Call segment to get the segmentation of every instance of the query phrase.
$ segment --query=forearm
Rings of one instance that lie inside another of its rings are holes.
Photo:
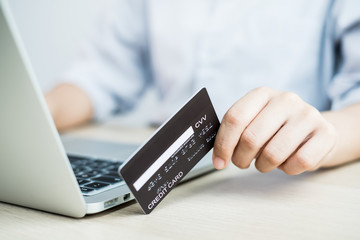
[[[90,100],[86,93],[75,85],[67,84],[60,84],[51,91],[47,93],[45,97],[49,108],[54,120],[55,124],[59,131],[63,130],[70,127],[78,125],[84,123],[88,121],[92,118],[93,112],[93,108]]]
[[[360,158],[360,126],[359,128],[360,120],[360,102],[338,111],[333,111],[323,112],[322,115],[334,126],[337,131],[338,137],[335,147],[332,152],[327,159],[325,159],[321,165],[323,167],[329,167],[337,165],[351,161]]]

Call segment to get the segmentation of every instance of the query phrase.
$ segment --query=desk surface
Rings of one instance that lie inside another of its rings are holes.
[[[298,176],[288,176],[278,170],[264,174],[257,172],[253,166],[246,170],[241,170],[231,166],[224,170],[211,173],[195,180],[180,185],[149,215],[143,215],[139,206],[135,201],[95,215],[87,216],[82,219],[74,219],[2,203],[0,203],[0,239],[71,239],[75,238],[88,239],[124,239],[128,237],[132,239],[191,239],[195,238],[208,239],[230,238],[245,239],[360,239],[360,160],[342,167],[302,174]],[[126,129],[115,126],[104,125],[88,127],[72,131],[71,134],[76,136],[117,141],[124,141],[141,142],[152,134],[152,130],[142,130]]]

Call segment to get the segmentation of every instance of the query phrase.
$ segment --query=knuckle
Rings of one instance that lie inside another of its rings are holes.
[[[257,137],[255,133],[249,129],[245,129],[243,133],[240,138],[240,144],[247,148],[247,149],[251,150],[255,150],[259,148],[259,145]]]
[[[301,169],[304,170],[312,169],[314,166],[314,164],[310,157],[306,155],[306,154],[302,152],[297,152],[294,157],[296,162],[297,162]]]
[[[335,128],[331,123],[327,122],[326,122],[322,125],[324,125],[321,130],[324,133],[322,133],[325,138],[326,147],[322,150],[325,150],[327,147],[327,152],[329,152],[333,150],[337,144],[338,142],[338,133]]]
[[[269,163],[274,166],[274,165],[279,166],[282,161],[282,156],[283,154],[276,148],[268,146],[267,148],[266,146],[262,152],[261,157]]]
[[[320,117],[321,116],[319,111],[315,108],[309,105],[308,106],[304,108],[304,109],[301,113],[303,117],[303,118],[308,119],[315,119]]]
[[[337,137],[337,132],[334,126],[330,123],[326,121],[326,122],[322,124],[323,128],[323,130],[327,136],[333,139],[336,139]]]
[[[285,101],[289,103],[296,104],[300,103],[302,101],[300,97],[296,94],[292,92],[284,92],[280,94],[281,97],[283,101]]]
[[[263,86],[259,87],[258,87],[253,90],[255,92],[262,94],[269,94],[272,90],[271,88]]]
[[[258,96],[263,96],[267,97],[267,98],[271,96],[276,92],[275,90],[268,87],[262,86],[257,88],[256,88],[251,91],[253,93]]]
[[[235,126],[240,124],[239,113],[235,108],[231,108],[225,115],[223,119],[225,124],[232,125],[230,126]]]

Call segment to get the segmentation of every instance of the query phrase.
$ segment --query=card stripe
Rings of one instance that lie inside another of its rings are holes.
[[[137,190],[135,191],[139,191],[141,188],[156,172],[176,151],[194,134],[194,131],[192,126],[191,126],[165,151],[142,175],[134,182],[133,186]]]

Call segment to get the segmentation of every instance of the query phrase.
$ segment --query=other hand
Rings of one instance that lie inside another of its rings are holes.
[[[255,165],[258,170],[265,173],[277,168],[290,175],[299,174],[303,172],[317,169],[331,154],[336,144],[337,134],[334,126],[323,117],[320,112],[310,105],[303,101],[300,97],[293,93],[289,92],[282,92],[267,88],[263,87],[253,90],[237,101],[225,114],[220,126],[215,142],[213,156],[214,166],[218,169],[225,168],[231,160],[238,167],[242,169],[248,168],[253,160],[255,160]]]

